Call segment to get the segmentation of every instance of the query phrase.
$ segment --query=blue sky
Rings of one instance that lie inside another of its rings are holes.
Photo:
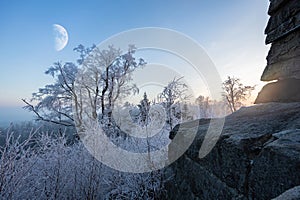
[[[267,12],[268,0],[229,0],[225,1],[219,0],[178,1],[172,0],[161,1],[157,0],[147,1],[136,0],[132,1],[73,1],[69,0],[61,1],[56,0],[48,1],[24,1],[2,0],[0,4],[0,55],[1,59],[0,68],[0,118],[6,118],[7,108],[22,107],[21,98],[30,98],[32,92],[52,81],[51,77],[44,75],[44,71],[55,61],[75,61],[78,55],[71,50],[79,44],[87,45],[97,44],[111,36],[120,32],[135,28],[148,27],[159,27],[173,29],[189,36],[202,45],[215,64],[222,78],[231,75],[239,77],[247,84],[258,84],[259,88],[263,85],[259,80],[266,63],[265,59],[269,47],[264,44],[264,29],[268,19]],[[67,29],[69,36],[69,42],[63,50],[58,52],[54,50],[53,24],[60,24]]]

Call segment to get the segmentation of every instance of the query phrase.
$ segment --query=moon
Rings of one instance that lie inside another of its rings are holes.
[[[67,45],[68,41],[68,34],[65,28],[62,26],[58,24],[53,24],[53,30],[55,38],[55,49],[56,51],[60,51]]]

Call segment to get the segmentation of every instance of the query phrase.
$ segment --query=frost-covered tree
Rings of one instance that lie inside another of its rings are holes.
[[[185,101],[184,103],[181,110],[183,110],[181,112],[181,116],[183,121],[187,121],[189,117],[189,110],[188,105]]]
[[[86,48],[82,45],[77,46],[74,50],[80,53],[80,59],[77,60],[77,63],[69,62],[64,63],[60,62],[56,62],[44,73],[47,75],[51,75],[55,82],[44,87],[39,89],[38,92],[33,93],[30,101],[22,99],[25,104],[24,108],[34,113],[37,121],[42,121],[49,122],[60,125],[69,126],[74,126],[74,119],[72,109],[72,101],[75,101],[78,106],[78,97],[74,89],[75,79],[78,72],[79,68],[83,61],[84,57],[92,51],[95,47]]]
[[[27,138],[21,140],[21,135],[15,135],[9,127],[6,133],[1,132],[0,137],[4,137],[4,143],[0,147],[0,199],[14,199],[14,195],[20,189],[22,185],[27,185],[26,178],[28,175],[28,171],[32,169],[32,164],[28,164],[28,157],[36,157],[36,151],[32,147],[34,139],[35,131],[31,131]]]
[[[139,105],[138,105],[140,112],[140,122],[142,126],[144,126],[148,124],[149,122],[149,116],[150,106],[150,102],[147,96],[146,92],[144,92],[143,99],[141,100]]]
[[[35,113],[37,120],[45,121],[66,126],[74,126],[74,122],[71,110],[72,110],[71,106],[73,96],[75,95],[73,90],[75,77],[78,69],[78,66],[72,63],[65,63],[64,65],[60,62],[56,62],[53,66],[48,69],[45,73],[50,75],[55,79],[55,83],[47,85],[43,88],[40,88],[38,92],[32,94],[31,102],[37,102],[35,106],[34,106],[29,102],[24,99],[23,100],[26,104],[25,108]]]
[[[196,98],[195,102],[199,109],[200,118],[207,118],[209,114],[209,110],[211,106],[210,107],[209,101],[209,97],[205,97],[201,95],[200,95]]]
[[[228,76],[226,80],[223,83],[223,87],[224,93],[222,94],[227,104],[231,111],[232,112],[234,112],[243,105],[242,102],[251,96],[251,92],[255,89],[255,86],[244,86],[240,81],[240,79]]]
[[[134,56],[136,49],[134,45],[130,45],[128,49],[125,53],[115,47],[111,46],[106,50],[101,50],[96,47],[85,59],[83,63],[83,71],[80,75],[83,79],[83,81],[79,83],[83,85],[85,92],[87,92],[89,96],[90,103],[92,107],[93,111],[93,118],[97,118],[98,105],[100,108],[101,118],[107,116],[109,120],[111,118],[112,110],[117,99],[122,98],[132,93],[138,92],[138,89],[135,84],[128,83],[132,80],[131,74],[136,68],[146,65],[145,61],[141,58],[137,60]]]
[[[169,125],[171,130],[173,128],[174,124],[174,116],[173,114],[175,109],[177,109],[173,106],[175,103],[182,102],[189,99],[190,97],[188,94],[187,96],[188,86],[182,81],[183,77],[179,78],[175,78],[171,81],[169,82],[167,86],[165,86],[162,92],[162,93],[159,94],[158,97],[163,103],[166,110],[167,118],[167,122]]]
[[[66,126],[74,126],[74,120],[76,119],[80,127],[82,120],[82,112],[83,108],[82,97],[82,89],[84,88],[87,97],[91,108],[91,117],[97,119],[100,112],[102,118],[107,115],[110,120],[114,102],[118,99],[137,91],[137,87],[133,84],[128,84],[131,80],[131,73],[138,67],[145,65],[145,61],[141,58],[136,60],[134,56],[136,48],[132,45],[129,46],[128,51],[124,53],[119,49],[110,46],[105,50],[101,50],[95,46],[86,49],[82,44],[73,49],[80,54],[80,58],[78,59],[76,64],[70,62],[63,64],[59,62],[56,63],[45,72],[52,76],[55,80],[54,84],[47,85],[43,88],[40,88],[38,92],[33,94],[31,101],[23,100],[26,104],[25,108],[35,113],[37,120],[49,122]],[[76,79],[81,86],[78,91],[75,86]],[[36,105],[32,104],[36,101]],[[75,105],[72,107],[72,102]]]

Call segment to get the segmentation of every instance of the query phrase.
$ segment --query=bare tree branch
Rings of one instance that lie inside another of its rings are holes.
[[[37,118],[36,120],[45,121],[45,122],[49,122],[60,125],[68,126],[72,127],[70,126],[74,126],[74,124],[66,122],[53,120],[44,118],[45,117],[41,116],[34,106],[28,102],[24,99],[21,100],[29,107],[30,111],[34,112]]]

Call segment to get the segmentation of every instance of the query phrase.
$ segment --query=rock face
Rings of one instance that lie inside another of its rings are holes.
[[[266,44],[272,44],[269,52],[267,58],[267,65],[262,75],[261,80],[264,81],[268,81],[288,79],[300,79],[300,11],[300,1],[296,0],[270,0],[270,4],[268,13],[270,16],[267,26],[265,30],[266,38]],[[268,87],[262,88],[261,94],[265,97],[268,92]],[[279,101],[275,96],[271,96],[270,100],[277,99],[275,100]],[[292,100],[300,102],[300,99]],[[297,91],[300,92],[300,85]],[[256,103],[262,103],[257,100]],[[290,102],[288,101],[280,101],[282,102]]]
[[[268,81],[284,79],[289,78],[295,78],[300,79],[300,66],[299,68],[300,60],[300,30],[290,34],[276,42],[273,43],[268,54],[267,59],[267,66],[265,69],[261,78],[262,81]]]
[[[300,102],[300,79],[283,79],[285,80],[280,80],[276,82],[270,83],[264,86],[262,90],[263,91],[259,93],[255,102],[256,103],[277,102]]]
[[[268,22],[267,26],[265,30],[265,34],[267,34],[266,43],[267,44],[272,43],[278,41],[284,37],[290,34],[300,28],[300,6],[299,1],[295,0],[270,0],[270,4],[269,8],[268,13],[271,16]]]
[[[168,199],[270,199],[276,197],[285,191],[300,184],[300,103],[267,103],[246,108],[242,108],[238,111],[227,117],[225,123],[221,136],[211,152],[205,158],[199,159],[199,150],[209,125],[209,120],[200,120],[193,123],[188,123],[182,124],[179,130],[176,126],[171,134],[172,139],[177,134],[182,134],[189,136],[189,130],[193,131],[196,129],[190,125],[195,124],[197,130],[197,134],[192,144],[186,152],[176,161],[167,168],[165,170],[166,177],[170,179],[166,185]],[[169,153],[181,146],[173,141],[169,146]],[[185,131],[180,133],[180,129]]]

